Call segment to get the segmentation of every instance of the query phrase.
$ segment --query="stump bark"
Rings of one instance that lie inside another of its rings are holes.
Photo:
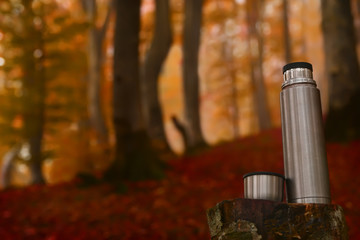
[[[233,200],[226,200],[219,203],[214,207],[207,210],[208,223],[212,240],[232,240],[247,239],[251,240],[264,239],[348,239],[347,228],[344,215],[343,210],[340,206],[331,204],[304,204],[286,203],[263,200],[245,199],[235,199]]]

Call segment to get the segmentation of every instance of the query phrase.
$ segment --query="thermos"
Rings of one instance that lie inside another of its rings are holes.
[[[296,62],[288,64],[283,67],[283,73],[284,81],[282,85],[282,90],[280,94],[282,133],[284,164],[286,182],[287,200],[290,203],[322,203],[327,204],[331,202],[327,161],[323,128],[322,117],[320,94],[315,81],[313,80],[312,65],[305,62]]]

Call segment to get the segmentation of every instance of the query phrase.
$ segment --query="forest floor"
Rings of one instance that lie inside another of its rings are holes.
[[[44,239],[48,240],[69,239],[210,239],[206,216],[206,210],[222,200],[243,197],[243,184],[242,175],[248,172],[257,171],[270,171],[283,173],[281,131],[276,129],[229,143],[225,143],[190,157],[176,159],[169,162],[170,167],[167,171],[167,177],[160,181],[145,181],[133,183],[126,183],[126,191],[122,194],[115,194],[111,186],[103,184],[80,189],[77,182],[53,186],[33,186],[23,189],[11,190],[0,192],[0,239]],[[357,225],[360,221],[360,179],[359,175],[360,165],[360,140],[347,144],[328,144],[327,148],[331,187],[333,203],[341,205],[344,209],[349,229],[350,239],[360,239],[360,229]]]

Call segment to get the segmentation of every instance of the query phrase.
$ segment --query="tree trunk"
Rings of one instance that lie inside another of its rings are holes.
[[[360,1],[358,0],[353,0],[351,6],[353,14],[354,21],[355,35],[357,45],[359,45],[360,41],[360,7]]]
[[[251,240],[268,239],[322,239],[347,240],[348,236],[344,213],[341,207],[337,205],[325,204],[288,204],[280,202],[262,200],[244,199],[235,199],[221,202],[207,211],[208,221],[212,240],[234,240],[247,239]]]
[[[322,26],[324,35],[325,57],[325,64],[329,82],[329,109],[325,126],[325,132],[327,140],[334,141],[348,141],[356,138],[360,138],[360,110],[359,106],[360,102],[360,79],[359,64],[356,53],[356,43],[353,22],[350,5],[350,0],[322,0],[322,18],[323,16]]]
[[[139,76],[139,55],[138,51],[140,23],[140,0],[128,1],[124,0],[115,1],[116,17],[114,47],[114,71],[113,94],[113,118],[116,141],[115,161],[108,171],[106,177],[111,180],[129,179],[132,180],[161,177],[161,171],[158,158],[153,152],[150,146],[150,141],[145,130],[141,108]]]
[[[110,5],[104,24],[101,28],[96,27],[97,9],[96,0],[86,0],[82,1],[84,9],[87,15],[88,20],[91,25],[88,36],[88,82],[87,87],[88,95],[88,103],[87,103],[90,121],[91,125],[95,130],[97,134],[97,139],[99,143],[107,143],[108,133],[103,114],[101,102],[101,67],[103,59],[103,55],[102,48],[104,36],[108,25],[110,13],[112,9]]]
[[[249,31],[248,35],[251,54],[251,78],[253,83],[254,89],[254,103],[255,107],[258,117],[258,122],[260,130],[264,130],[272,127],[271,120],[269,109],[267,103],[267,99],[266,88],[264,83],[263,72],[263,39],[261,27],[262,27],[263,5],[264,4],[263,0],[255,0],[253,1],[247,1],[247,16]]]
[[[150,137],[156,144],[153,145],[163,151],[170,151],[170,148],[167,142],[165,132],[161,106],[159,100],[159,94],[158,90],[159,86],[159,76],[163,64],[171,47],[172,37],[170,17],[169,0],[156,0],[155,31],[151,46],[147,53],[142,67],[141,76],[141,81],[143,101],[142,101],[147,130]]]
[[[236,71],[237,67],[234,61],[233,53],[234,51],[234,38],[236,38],[236,33],[233,33],[224,40],[223,47],[223,53],[226,65],[231,82],[231,113],[232,123],[233,129],[234,139],[240,138],[239,118],[238,95],[237,82]],[[232,0],[232,10],[231,14],[235,16],[238,11],[236,2]],[[226,24],[223,24],[223,29],[226,30]]]
[[[225,60],[225,61],[231,82],[231,107],[233,111],[231,113],[233,129],[234,139],[238,138],[240,135],[239,124],[239,120],[238,99],[237,89],[236,72],[236,68],[234,63],[233,54],[233,40],[231,36],[230,39],[225,40],[225,41],[223,45],[223,52]]]
[[[17,155],[18,155],[21,148],[21,144],[18,144],[13,147],[7,152],[5,154],[2,160],[0,176],[0,186],[1,186],[5,189],[11,186],[11,172],[13,168],[14,164],[14,159],[16,159]]]
[[[197,146],[205,145],[201,129],[200,112],[199,86],[198,65],[198,55],[200,40],[201,21],[202,13],[202,0],[185,0],[185,16],[184,25],[183,48],[183,85],[184,97],[185,125],[187,131],[188,141],[188,145],[185,149],[193,148]]]
[[[285,53],[285,61],[286,63],[290,63],[292,58],[291,49],[291,42],[289,25],[288,10],[288,0],[283,0],[283,15],[284,31],[284,35]]]
[[[45,108],[45,82],[44,67],[43,60],[39,59],[35,65],[35,73],[30,81],[31,87],[28,89],[33,93],[30,93],[30,97],[34,99],[34,104],[30,105],[31,109],[25,111],[32,111],[25,120],[25,126],[26,138],[29,144],[30,148],[30,154],[31,158],[30,163],[30,169],[32,173],[32,184],[40,184],[45,183],[42,172],[42,164],[43,160],[42,153],[42,144],[44,128]],[[43,43],[40,43],[39,49],[43,49],[42,50],[44,54],[44,48]]]
[[[306,1],[307,0],[301,0],[301,5],[302,3],[301,10],[301,32],[302,30],[301,37],[301,49],[300,62],[302,58],[303,59],[306,59],[306,55],[308,50],[306,39],[307,25],[306,21],[307,23],[306,15],[308,14],[307,7],[308,7]]]
[[[35,29],[33,24],[34,14],[31,5],[32,1],[23,1],[25,8],[24,26],[27,26],[26,34],[28,34],[30,39],[34,39],[32,43],[24,45],[25,58],[29,60],[24,66],[24,93],[23,97],[24,117],[24,137],[29,145],[30,149],[30,160],[29,165],[32,175],[32,184],[40,184],[45,182],[42,172],[42,142],[44,127],[45,101],[45,71],[44,62],[45,49],[42,34],[42,29]],[[34,56],[35,51],[40,51],[38,56]],[[36,36],[30,36],[34,34]]]

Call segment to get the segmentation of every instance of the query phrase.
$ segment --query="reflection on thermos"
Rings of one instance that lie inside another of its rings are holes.
[[[312,65],[305,62],[296,62],[285,65],[283,69],[284,79],[280,96],[282,129],[284,164],[286,181],[287,199],[289,203],[331,203],[328,170],[324,137],[322,120],[322,116],[320,94],[312,75]]]

